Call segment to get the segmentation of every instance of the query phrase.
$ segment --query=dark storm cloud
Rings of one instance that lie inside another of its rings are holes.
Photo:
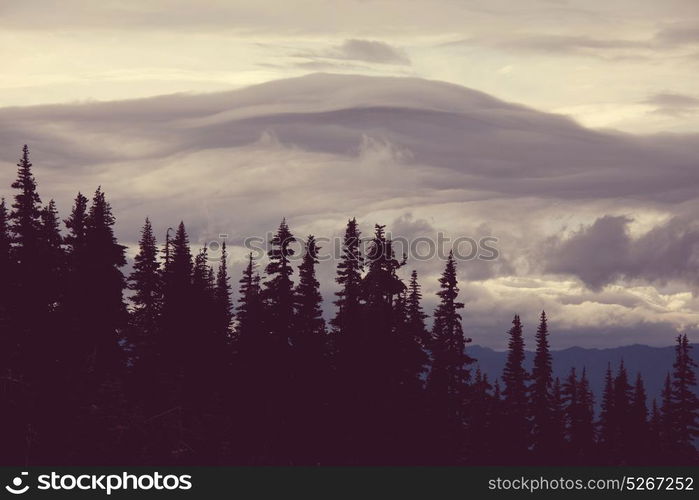
[[[592,225],[582,228],[566,240],[556,240],[544,257],[548,263],[545,270],[555,273],[571,274],[578,277],[592,289],[597,289],[621,279],[628,280],[639,279],[647,282],[664,284],[672,280],[688,283],[696,289],[699,285],[699,224],[693,218],[675,217],[635,239],[630,236],[628,226],[631,221],[628,217],[605,216],[596,220]]]

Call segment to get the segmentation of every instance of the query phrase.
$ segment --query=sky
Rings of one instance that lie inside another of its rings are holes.
[[[8,198],[21,145],[29,142],[43,200],[55,198],[64,217],[77,190],[89,193],[101,184],[116,210],[118,235],[132,254],[144,216],[150,216],[163,241],[165,230],[184,218],[195,246],[228,234],[235,278],[245,255],[244,237],[266,235],[285,215],[297,236],[337,237],[349,217],[357,217],[366,236],[374,223],[385,224],[395,237],[497,237],[498,260],[459,262],[466,334],[479,344],[501,349],[513,313],[521,314],[531,340],[538,313],[545,308],[551,320],[552,346],[600,347],[638,343],[669,345],[678,331],[699,331],[699,226],[694,215],[699,204],[699,4],[695,1],[350,1],[334,2],[28,1],[0,3],[0,149],[0,194]],[[434,306],[436,283],[443,261],[412,259],[403,270],[419,269],[428,311]],[[320,265],[326,298],[332,295],[333,262]]]

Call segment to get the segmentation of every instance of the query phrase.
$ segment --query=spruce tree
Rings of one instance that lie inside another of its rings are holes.
[[[322,297],[319,290],[320,284],[316,278],[315,267],[318,263],[317,255],[319,250],[314,235],[309,235],[305,243],[304,255],[299,270],[299,282],[295,289],[294,294],[295,320],[294,343],[304,350],[314,346],[316,355],[320,355],[322,347],[323,337],[325,333],[325,322],[322,316]]]
[[[584,367],[577,387],[578,407],[576,422],[576,445],[575,447],[577,459],[576,463],[580,465],[590,464],[594,459],[595,436],[594,417],[594,395],[590,387],[585,368]]]
[[[530,389],[531,397],[530,401],[531,405],[533,453],[536,460],[551,461],[556,439],[552,425],[552,360],[549,347],[547,319],[544,311],[542,311],[536,334],[536,350],[534,358],[534,364],[531,376],[532,382]]]
[[[615,452],[617,445],[616,420],[615,407],[615,397],[614,380],[612,374],[611,365],[608,365],[605,377],[605,382],[602,396],[600,413],[598,425],[599,429],[598,434],[599,454],[601,458],[608,462],[614,459],[613,453]]]
[[[266,275],[263,293],[265,304],[265,328],[275,341],[277,349],[285,349],[289,342],[292,333],[291,328],[294,316],[294,298],[292,277],[293,269],[290,260],[295,253],[291,246],[296,240],[289,229],[285,219],[283,219],[277,231],[270,241],[270,249],[268,253],[269,261],[265,269]]]
[[[673,422],[676,431],[673,442],[677,461],[684,464],[691,464],[696,463],[698,457],[694,443],[699,434],[699,399],[693,389],[697,384],[695,370],[697,365],[691,356],[691,347],[686,334],[677,336],[676,355],[673,367],[672,393],[671,394]]]
[[[425,319],[429,316],[423,312],[421,302],[422,298],[421,287],[418,281],[418,275],[416,270],[413,269],[408,287],[408,293],[406,303],[406,312],[407,320],[406,325],[409,335],[413,337],[421,346],[424,350],[430,348],[431,338],[425,324]]]
[[[640,371],[637,375],[633,389],[630,412],[630,421],[624,425],[628,425],[629,447],[629,456],[630,462],[639,465],[645,465],[649,458],[648,454],[649,450],[647,437],[649,433],[648,420],[648,414],[645,388]]]
[[[464,303],[457,301],[459,292],[455,260],[451,251],[444,270],[439,280],[440,289],[437,293],[440,302],[434,312],[433,336],[433,361],[428,380],[427,387],[437,419],[437,425],[443,429],[438,434],[437,441],[445,450],[451,461],[458,457],[462,436],[462,424],[464,420],[464,396],[469,374],[466,365],[475,362],[465,352],[465,344],[471,341],[464,336],[461,321],[461,316],[458,311],[464,307]]]
[[[0,201],[0,374],[4,373],[8,367],[10,346],[9,337],[10,290],[12,281],[11,274],[13,268],[11,264],[10,249],[10,237],[8,221],[9,216],[4,197]]]
[[[224,339],[229,340],[231,335],[231,326],[233,318],[233,306],[231,296],[231,290],[230,279],[228,273],[228,257],[225,240],[221,247],[221,255],[216,275],[215,301],[216,305],[218,321],[219,321],[218,328],[219,333]]]
[[[664,451],[663,456],[664,465],[675,462],[676,458],[675,454],[677,450],[678,432],[675,419],[676,413],[674,409],[673,394],[673,388],[670,373],[667,373],[661,394],[660,421],[660,435],[663,446],[661,449]]]
[[[508,423],[507,427],[504,431],[507,436],[508,451],[506,460],[510,460],[514,463],[521,464],[527,459],[528,442],[530,433],[528,417],[528,399],[526,383],[528,379],[528,375],[524,367],[524,342],[521,323],[519,315],[515,315],[512,322],[513,326],[509,331],[508,352],[502,378],[505,385],[503,393],[504,399],[505,416]]]
[[[628,464],[631,459],[632,436],[630,422],[632,422],[632,404],[633,393],[624,364],[622,359],[614,383],[614,401],[613,406],[614,410],[613,415],[614,431],[615,435],[613,452],[612,457],[622,463]]]
[[[362,280],[363,260],[360,247],[360,233],[356,219],[354,218],[348,221],[344,236],[341,260],[337,267],[337,276],[335,280],[342,288],[336,293],[337,299],[334,303],[337,308],[336,316],[330,321],[334,332],[343,335],[356,335],[359,326],[361,289]]]
[[[154,342],[162,304],[162,287],[160,279],[160,264],[157,258],[157,245],[150,220],[146,217],[139,242],[139,250],[134,259],[133,269],[129,277],[128,287],[133,293],[129,299],[134,307],[131,321],[137,337],[133,339],[137,347],[137,354],[144,355],[150,357],[144,350],[150,351]]]
[[[262,328],[261,324],[262,316],[262,302],[260,284],[260,277],[255,271],[255,264],[252,252],[248,256],[248,263],[239,282],[238,301],[238,305],[236,309],[236,325],[235,334],[239,350],[244,352],[250,350],[259,350],[254,348],[262,343]]]

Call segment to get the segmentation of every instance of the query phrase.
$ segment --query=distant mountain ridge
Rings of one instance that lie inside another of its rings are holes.
[[[575,367],[579,376],[585,367],[592,388],[595,394],[595,404],[599,406],[607,366],[611,363],[614,374],[623,360],[632,385],[635,381],[636,374],[641,371],[648,398],[647,405],[650,411],[654,397],[660,405],[660,396],[666,374],[672,370],[675,354],[675,346],[657,347],[635,344],[633,345],[599,349],[573,347],[552,352],[554,377],[558,377],[563,381],[570,371],[570,367]],[[473,367],[479,366],[482,372],[487,374],[491,382],[500,377],[506,360],[507,352],[475,345],[467,347],[467,353],[477,360]],[[533,365],[534,351],[525,351],[525,367],[530,371]],[[694,360],[699,360],[699,344],[691,344],[694,348],[692,352]],[[695,386],[695,392],[699,393]]]

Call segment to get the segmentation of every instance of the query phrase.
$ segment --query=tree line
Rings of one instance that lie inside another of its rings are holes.
[[[146,218],[130,275],[124,276],[125,249],[114,236],[115,217],[101,187],[89,199],[78,192],[63,232],[55,202],[41,203],[27,148],[23,146],[11,206],[0,202],[0,411],[2,415],[0,464],[112,464],[167,465],[172,464],[299,465],[674,464],[698,463],[695,440],[699,434],[699,402],[694,392],[696,366],[686,334],[678,336],[672,374],[668,374],[660,401],[648,402],[640,372],[632,381],[623,364],[608,368],[598,416],[586,371],[571,370],[563,381],[553,377],[547,316],[541,312],[532,371],[526,371],[521,320],[515,315],[510,330],[506,364],[500,378],[490,381],[468,354],[462,320],[455,258],[450,254],[439,282],[438,300],[429,329],[416,270],[406,284],[397,274],[407,260],[396,255],[382,225],[377,225],[366,255],[361,250],[357,220],[348,220],[336,274],[335,313],[326,325],[316,271],[318,246],[313,236],[306,237],[299,266],[292,265],[294,236],[284,219],[271,240],[267,263],[262,269],[250,254],[233,297],[226,245],[214,270],[205,249],[193,254],[183,222],[159,247],[150,221]]]

